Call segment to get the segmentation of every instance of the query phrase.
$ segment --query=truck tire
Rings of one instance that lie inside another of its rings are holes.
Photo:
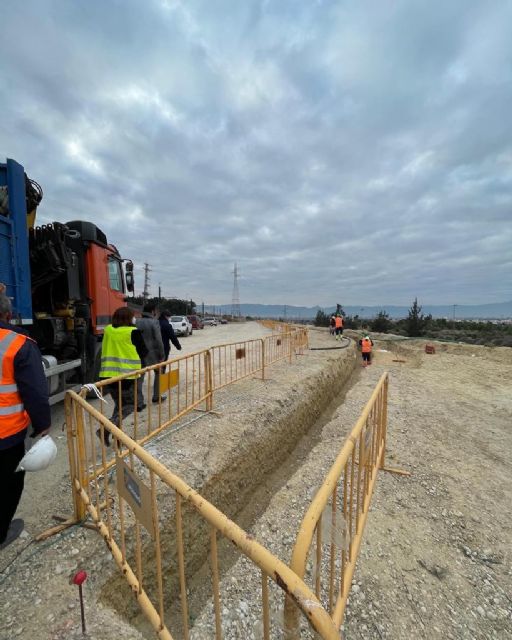
[[[101,363],[101,342],[96,339],[95,336],[89,336],[91,340],[88,351],[89,358],[87,364],[86,383],[93,383],[99,380],[99,375]]]

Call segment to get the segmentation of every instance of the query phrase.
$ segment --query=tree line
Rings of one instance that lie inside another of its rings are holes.
[[[175,298],[156,297],[152,297],[145,299],[141,296],[134,296],[126,299],[129,306],[142,309],[145,304],[152,303],[157,304],[160,311],[169,311],[173,315],[192,315],[196,314],[196,303],[192,300],[187,300]]]
[[[422,313],[422,309],[416,298],[410,308],[406,318],[395,320],[391,319],[385,311],[381,310],[374,318],[366,319],[358,315],[346,316],[340,304],[337,308],[345,320],[344,324],[345,328],[357,330],[366,330],[378,333],[391,333],[411,337],[424,337],[432,339],[495,346],[507,346],[512,347],[512,324],[484,321],[462,320],[452,320],[444,318],[433,318],[431,314],[426,315]],[[319,310],[314,321],[315,326],[328,327],[331,315]]]

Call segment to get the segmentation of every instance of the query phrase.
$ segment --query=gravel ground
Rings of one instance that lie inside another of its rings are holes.
[[[355,351],[311,351],[291,364],[280,363],[271,368],[271,381],[245,380],[221,391],[215,401],[222,417],[206,416],[148,448],[287,563],[301,517],[384,369],[390,372],[388,464],[412,471],[410,479],[381,472],[378,479],[345,620],[346,638],[512,638],[511,504],[511,416],[512,359],[510,349],[438,344],[436,355],[425,355],[423,341],[393,342],[377,340],[373,367],[353,371]],[[51,513],[69,513],[66,455],[61,452],[58,466],[29,479],[19,514],[28,522],[25,537],[0,555],[0,638],[81,638],[76,588],[69,585],[69,574],[80,566],[91,573],[85,589],[89,637],[108,640],[122,636],[127,640],[153,637],[139,615],[126,603],[127,595],[100,536],[86,529],[74,529],[36,546],[30,536],[51,525]],[[261,638],[255,592],[260,579],[246,561],[221,548],[223,628],[226,638]],[[202,593],[207,568],[199,566],[190,587],[195,639],[213,637],[211,610]],[[221,342],[259,336],[266,331],[253,323],[234,328],[234,324],[205,330],[202,341],[214,336]],[[274,637],[280,638],[281,597],[273,599]],[[323,331],[312,331],[312,346],[333,345],[332,339]],[[202,347],[195,333],[181,343],[191,351]],[[256,457],[259,445],[269,447]],[[240,458],[241,441],[246,449]]]

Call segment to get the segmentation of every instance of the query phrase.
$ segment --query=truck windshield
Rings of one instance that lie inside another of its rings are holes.
[[[170,319],[171,322],[181,322],[183,319],[183,317],[181,316],[172,316]]]

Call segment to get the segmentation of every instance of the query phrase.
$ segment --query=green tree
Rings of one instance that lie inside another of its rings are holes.
[[[390,319],[389,315],[382,309],[377,315],[370,323],[371,329],[373,332],[386,333],[391,329],[393,323]]]
[[[329,325],[329,317],[324,311],[320,310],[318,310],[315,319],[315,323],[314,321],[315,326],[324,327],[330,326]]]
[[[428,321],[422,313],[422,308],[419,304],[416,297],[412,306],[409,310],[408,316],[406,320],[405,326],[408,336],[413,337],[424,335]]]

